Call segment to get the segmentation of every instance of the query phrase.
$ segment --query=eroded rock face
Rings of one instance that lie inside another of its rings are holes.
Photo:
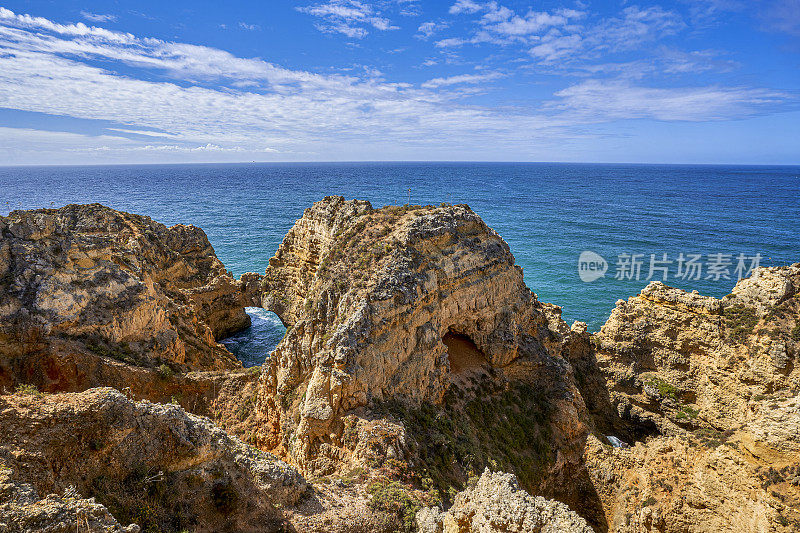
[[[166,362],[176,370],[230,369],[240,366],[233,356],[215,341],[250,324],[244,308],[247,303],[241,284],[232,278],[217,258],[203,230],[192,226],[179,225],[169,228],[146,217],[119,212],[98,204],[69,206],[56,210],[18,211],[0,219],[0,287],[3,297],[0,307],[0,384],[10,387],[33,376],[41,389],[70,390],[69,375],[59,375],[60,357],[107,357],[147,367]]]
[[[108,508],[123,523],[135,522],[142,528],[203,531],[278,531],[283,523],[281,508],[294,505],[306,490],[306,483],[294,468],[272,456],[248,446],[216,427],[207,419],[188,414],[178,406],[131,401],[113,389],[104,388],[69,394],[0,396],[0,458],[13,479],[24,480],[41,494],[63,492],[73,485],[80,495],[93,497]]]
[[[587,469],[600,496],[607,514],[603,531],[632,533],[646,531],[669,533],[733,532],[752,533],[767,531],[785,532],[796,531],[800,520],[800,481],[797,454],[777,453],[767,445],[752,440],[752,427],[745,427],[732,433],[714,432],[680,437],[656,437],[627,448],[612,448],[591,436],[587,445]]]
[[[541,303],[526,286],[507,244],[466,206],[372,208],[368,203],[331,196],[309,208],[288,234],[266,272],[264,302],[291,327],[265,366],[261,407],[266,421],[262,444],[270,448],[285,447],[291,459],[309,472],[324,471],[351,457],[354,447],[345,444],[345,416],[377,402],[402,400],[416,406],[426,402],[440,405],[449,387],[492,370],[503,375],[493,381],[515,380],[537,385],[555,406],[555,413],[570,412],[560,439],[580,439],[583,431],[579,418],[584,407],[570,379],[570,366],[561,355],[564,339],[571,334],[556,307]],[[403,459],[403,435],[397,435],[397,442],[386,446]]]
[[[487,469],[482,474],[475,487],[465,490],[457,495],[451,508],[446,512],[442,512],[437,508],[425,508],[416,515],[420,533],[492,533],[496,532],[527,533],[593,533],[585,520],[572,511],[564,504],[540,497],[533,497],[520,488],[514,475],[500,472],[492,473]]]
[[[88,533],[138,533],[141,529],[135,524],[122,527],[106,508],[92,499],[83,499],[71,488],[64,491],[64,495],[50,494],[42,499],[30,484],[16,482],[10,478],[11,471],[0,465],[0,531],[11,533],[69,533],[77,531],[84,531]]]
[[[720,300],[678,290],[659,283],[649,284],[640,295],[618,303],[607,323],[592,340],[595,350],[583,354],[583,361],[592,361],[604,377],[609,399],[605,409],[591,409],[597,423],[633,445],[628,448],[614,448],[591,436],[586,444],[586,470],[606,512],[602,530],[625,532],[795,531],[800,525],[800,452],[798,441],[800,374],[797,364],[800,345],[800,263],[789,267],[757,269],[751,278],[740,280],[730,295]],[[595,379],[593,388],[581,387],[588,396],[600,388]],[[592,365],[575,366],[579,373],[591,369]]]
[[[730,295],[721,300],[689,293],[654,282],[626,302],[620,301],[607,322],[593,339],[596,349],[597,364],[605,376],[611,401],[622,418],[640,425],[648,425],[659,433],[676,434],[685,429],[704,427],[724,430],[736,427],[748,419],[750,401],[755,396],[800,388],[800,371],[796,365],[800,338],[796,332],[800,303],[794,290],[800,279],[800,264],[789,267],[756,270],[753,277],[740,281]]]

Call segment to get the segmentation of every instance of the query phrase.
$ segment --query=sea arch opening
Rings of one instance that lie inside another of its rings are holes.
[[[263,364],[283,337],[287,329],[278,316],[273,312],[261,307],[245,307],[245,312],[250,316],[251,325],[247,328],[219,341],[226,346],[230,352],[240,360],[245,367],[259,366]]]

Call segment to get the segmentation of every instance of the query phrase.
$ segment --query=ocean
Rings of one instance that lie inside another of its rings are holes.
[[[507,241],[524,273],[526,283],[542,300],[560,305],[566,321],[583,320],[593,332],[601,327],[618,299],[636,295],[648,282],[648,277],[688,290],[719,297],[729,293],[739,275],[746,274],[752,265],[773,266],[800,262],[800,166],[731,166],[487,163],[377,163],[253,164],[22,167],[0,167],[0,212],[94,202],[147,216],[166,224],[194,224],[205,230],[219,257],[236,276],[248,271],[263,272],[283,237],[307,206],[329,194],[369,200],[376,207],[410,202],[414,204],[467,203]],[[247,365],[260,363],[284,332],[275,316],[252,308],[254,327],[227,342]]]

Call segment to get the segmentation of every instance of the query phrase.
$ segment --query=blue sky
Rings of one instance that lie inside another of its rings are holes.
[[[399,0],[364,1],[354,0],[215,2],[192,1],[76,2],[71,0],[0,2],[0,164],[71,164],[257,161],[453,160],[800,164],[800,0],[559,1]]]

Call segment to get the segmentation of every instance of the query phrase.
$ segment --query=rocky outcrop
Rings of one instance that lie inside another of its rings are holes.
[[[286,454],[307,473],[327,473],[354,459],[354,451],[375,445],[395,459],[409,460],[408,419],[399,421],[399,432],[383,432],[377,440],[360,433],[361,420],[384,419],[374,408],[387,402],[402,403],[413,410],[424,404],[444,406],[448,390],[452,390],[450,405],[464,405],[478,394],[485,394],[487,401],[523,383],[537,392],[531,412],[548,405],[549,418],[531,422],[531,436],[546,425],[547,447],[559,451],[558,461],[569,463],[569,446],[581,448],[585,429],[581,421],[583,405],[570,377],[570,364],[561,356],[566,338],[571,334],[556,307],[540,302],[526,286],[507,244],[466,206],[372,208],[368,203],[331,196],[309,208],[288,234],[265,273],[263,302],[278,314],[290,329],[265,366],[260,406],[263,419],[260,444]]]
[[[526,533],[593,533],[585,520],[569,509],[566,505],[540,497],[532,497],[520,488],[514,475],[502,472],[493,473],[486,469],[474,487],[465,490],[457,495],[451,508],[446,512],[442,512],[437,508],[426,508],[419,511],[416,517],[420,533],[491,533],[495,532]]]
[[[0,220],[0,394],[0,416],[0,531],[135,530],[381,532],[414,531],[416,521],[424,532],[529,531],[789,532],[800,529],[800,265],[757,270],[722,300],[653,283],[616,307],[599,333],[591,335],[580,321],[567,328],[558,307],[541,302],[526,286],[507,244],[466,206],[413,206],[374,208],[368,203],[330,196],[307,210],[283,241],[263,276],[249,272],[236,282],[221,265],[202,230],[188,226],[166,227],[146,218],[93,205],[14,213]],[[248,324],[244,305],[262,305],[276,312],[289,329],[262,369],[243,369],[217,339]],[[73,394],[41,394],[45,391],[85,391]],[[191,415],[174,403],[214,420]]]
[[[0,309],[0,385],[12,389],[17,383],[34,381],[43,390],[73,390],[107,383],[101,375],[94,376],[109,358],[131,365],[150,367],[165,364],[175,371],[225,369],[241,366],[232,355],[215,341],[250,324],[243,307],[248,303],[240,282],[234,280],[216,257],[204,231],[193,226],[179,225],[169,228],[146,217],[119,212],[98,204],[69,206],[56,210],[18,211],[0,219],[0,287],[4,297]]]
[[[607,531],[625,533],[648,531],[668,533],[701,532],[743,532],[752,533],[770,531],[790,533],[800,527],[800,467],[797,452],[778,452],[767,443],[755,440],[753,432],[761,423],[756,422],[735,431],[717,432],[708,430],[680,437],[655,437],[626,448],[614,448],[590,436],[586,451],[587,470],[602,501],[606,514]]]
[[[719,300],[652,283],[637,296],[618,303],[606,324],[591,340],[594,349],[581,354],[583,364],[574,366],[579,375],[597,368],[605,383],[598,383],[596,376],[578,380],[585,397],[602,396],[603,386],[608,393],[606,404],[591,410],[596,427],[621,437],[631,447],[614,447],[590,436],[585,452],[586,470],[604,510],[603,530],[625,532],[795,531],[800,525],[800,452],[798,441],[800,373],[796,365],[800,348],[800,263],[789,267],[756,269],[752,277],[740,281],[729,295]]]
[[[51,494],[42,499],[30,484],[16,482],[10,479],[11,470],[0,465],[0,521],[0,531],[7,533],[68,533],[79,531],[90,533],[137,533],[141,530],[135,523],[125,527],[121,526],[103,505],[97,503],[92,499],[82,499],[73,488],[66,489],[63,495]]]
[[[293,505],[306,492],[306,482],[292,467],[274,457],[250,447],[216,427],[207,419],[188,414],[178,406],[131,401],[112,389],[105,388],[78,393],[52,395],[22,394],[0,397],[0,431],[4,436],[0,446],[0,460],[12,473],[10,477],[29,483],[40,493],[61,493],[74,485],[78,495],[93,497],[105,506],[123,523],[135,523],[147,530],[240,531],[279,531],[284,521],[281,508]]]
[[[797,328],[800,302],[793,287],[800,287],[800,264],[791,267],[758,269],[752,277],[740,281],[732,293],[721,300],[671,288],[657,282],[651,283],[638,296],[619,302],[606,323],[593,338],[598,366],[606,379],[611,401],[621,418],[663,434],[677,434],[684,430],[702,427],[723,430],[737,427],[748,419],[752,399],[756,396],[800,388],[800,371],[796,364],[800,347],[800,332]]]

